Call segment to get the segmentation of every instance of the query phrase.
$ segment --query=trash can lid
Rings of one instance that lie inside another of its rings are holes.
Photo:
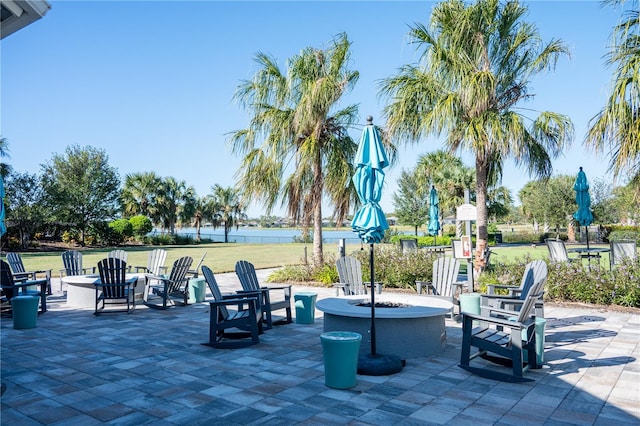
[[[333,331],[327,332],[322,333],[320,337],[325,340],[346,341],[361,340],[362,336],[360,333],[348,331]]]
[[[463,293],[459,294],[459,297],[463,298],[467,298],[480,299],[481,297],[479,293]]]
[[[298,292],[293,295],[295,296],[307,296],[305,297],[317,296],[317,293],[313,292]]]
[[[25,300],[38,299],[41,297],[38,295],[20,295],[18,296],[13,296],[11,300],[17,299],[20,300]]]

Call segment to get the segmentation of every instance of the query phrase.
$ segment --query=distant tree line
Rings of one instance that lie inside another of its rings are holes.
[[[155,227],[163,233],[174,234],[177,226],[194,226],[197,230],[196,240],[200,240],[200,227],[207,222],[216,227],[224,227],[226,242],[231,228],[246,218],[244,205],[239,200],[237,190],[214,184],[210,194],[199,198],[193,187],[172,177],[163,178],[153,172],[139,173],[127,175],[122,186],[117,169],[109,165],[106,151],[92,147],[69,146],[64,155],[54,154],[48,163],[41,165],[41,174],[23,173],[6,168],[5,189],[6,222],[8,230],[7,241],[14,241],[19,248],[27,248],[35,237],[46,237],[81,244],[98,244],[111,245],[121,243],[129,239],[142,239]],[[5,138],[2,146],[8,146]]]

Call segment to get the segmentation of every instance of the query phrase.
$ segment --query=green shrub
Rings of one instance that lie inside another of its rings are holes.
[[[133,234],[136,238],[141,239],[148,234],[153,230],[153,225],[151,221],[147,216],[143,215],[138,215],[130,218],[129,221],[131,223],[132,227]]]
[[[62,234],[61,238],[63,242],[68,244],[76,242],[78,239],[78,235],[76,231],[65,230]]]
[[[175,245],[175,239],[173,235],[169,234],[157,234],[151,236],[145,237],[145,243],[155,245]]]
[[[179,245],[190,245],[195,244],[195,241],[194,236],[190,235],[183,235],[179,234],[174,236],[174,244]]]
[[[624,229],[620,230],[615,230],[608,234],[607,241],[626,239],[631,240],[635,240],[637,243],[640,242],[640,231],[633,230],[629,229]]]
[[[108,226],[113,231],[120,236],[120,242],[124,242],[129,238],[133,236],[133,227],[128,219],[121,218],[110,222]]]
[[[389,237],[389,243],[397,245],[399,248],[400,240],[403,239],[417,239],[417,243],[419,247],[426,246],[438,245],[445,246],[451,245],[451,237],[448,235],[435,237],[435,244],[434,241],[434,236],[415,236],[404,234],[400,234],[398,235],[393,235]]]

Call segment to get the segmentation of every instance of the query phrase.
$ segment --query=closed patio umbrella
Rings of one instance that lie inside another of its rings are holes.
[[[6,233],[5,216],[6,216],[4,203],[5,191],[4,186],[4,182],[2,176],[0,176],[0,237],[1,237]]]
[[[439,201],[438,194],[433,184],[432,186],[429,199],[430,203],[429,208],[429,218],[428,229],[429,235],[434,236],[434,245],[436,245],[437,235],[440,229],[439,214]]]
[[[593,215],[590,208],[591,202],[589,192],[589,186],[586,175],[584,172],[582,167],[580,167],[574,186],[574,190],[576,191],[576,202],[578,206],[578,210],[573,215],[574,218],[579,225],[587,227],[593,222]],[[588,230],[587,228],[586,237],[587,250],[589,249]]]
[[[399,357],[377,354],[376,347],[375,314],[375,285],[374,262],[374,244],[383,240],[384,233],[388,226],[385,216],[379,204],[385,175],[383,169],[390,165],[377,128],[373,125],[371,116],[369,116],[367,125],[364,130],[360,140],[355,160],[356,170],[352,179],[361,202],[362,206],[355,214],[352,221],[352,228],[359,236],[362,241],[370,244],[370,260],[371,327],[370,331],[371,343],[371,354],[367,356],[360,356],[358,364],[358,373],[366,375],[385,375],[399,372],[402,368],[402,362]]]

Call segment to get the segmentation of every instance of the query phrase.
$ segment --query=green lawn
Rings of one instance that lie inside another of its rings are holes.
[[[312,260],[312,245],[298,243],[266,244],[214,243],[208,244],[181,246],[133,246],[124,248],[128,255],[128,264],[132,266],[146,266],[149,251],[155,248],[162,248],[168,251],[165,265],[169,266],[178,258],[184,256],[191,256],[194,260],[194,264],[198,262],[203,253],[208,252],[204,263],[216,272],[233,272],[236,261],[243,259],[252,262],[258,269],[276,267],[287,265],[300,264],[304,262],[306,248],[308,261]],[[534,260],[548,258],[548,252],[545,245],[538,245],[534,248],[530,244],[520,246],[511,246],[493,247],[492,263],[499,262],[510,262],[517,258],[524,258],[528,252]],[[25,252],[21,254],[26,270],[35,270],[52,269],[54,277],[58,275],[58,271],[62,268],[61,252]],[[104,258],[111,249],[82,249],[83,257],[83,266],[87,267],[96,265],[98,261]],[[337,245],[331,244],[324,244],[325,254],[337,254]],[[346,250],[347,254],[362,248],[359,244],[348,244]],[[601,260],[602,266],[608,268],[608,254],[604,253]],[[609,247],[603,244],[598,247]]]

